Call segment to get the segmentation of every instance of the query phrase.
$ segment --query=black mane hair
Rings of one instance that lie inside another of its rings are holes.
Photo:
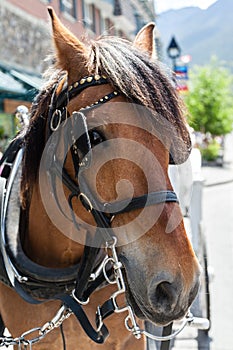
[[[152,59],[145,53],[140,51],[126,40],[115,37],[110,37],[106,36],[91,42],[90,58],[86,65],[91,75],[95,73],[105,75],[114,88],[133,102],[146,107],[155,112],[154,116],[157,121],[167,120],[172,127],[176,129],[176,142],[172,141],[172,155],[176,163],[181,163],[187,159],[191,148],[191,143],[189,135],[183,115],[182,105],[179,97],[171,81],[161,69],[159,63]],[[36,98],[32,106],[30,123],[28,131],[25,138],[25,151],[23,171],[24,175],[22,185],[23,193],[30,193],[33,184],[37,176],[40,161],[44,146],[46,121],[51,96],[54,85],[66,74],[64,71],[54,71],[53,77],[42,89]]]

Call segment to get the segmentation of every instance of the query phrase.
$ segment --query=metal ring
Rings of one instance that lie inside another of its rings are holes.
[[[79,304],[83,305],[87,305],[88,304],[90,300],[89,297],[88,297],[86,301],[83,301],[79,300],[75,294],[75,289],[73,289],[72,292],[72,296]]]
[[[112,267],[114,268],[114,264],[115,262],[113,258],[109,258],[104,261],[103,269],[103,273],[106,280],[109,284],[115,284],[117,283],[116,279],[112,280],[108,277],[107,273],[106,268],[107,263],[111,262],[112,263]]]
[[[61,123],[61,117],[62,119],[61,111],[57,109],[56,109],[53,114],[50,121],[50,127],[52,131],[54,131],[58,130],[59,127]],[[54,120],[57,115],[58,117],[57,125],[55,127],[54,124]]]
[[[120,307],[118,305],[116,298],[117,298],[119,294],[120,295],[125,293],[125,290],[121,289],[123,290],[120,290],[114,293],[111,297],[112,303],[113,301],[114,308],[114,312],[117,313],[125,312],[125,311],[129,310],[129,306],[128,305]]]

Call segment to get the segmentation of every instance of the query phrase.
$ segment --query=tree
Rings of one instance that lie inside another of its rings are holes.
[[[210,133],[213,137],[219,135],[224,135],[232,131],[233,127],[233,76],[226,68],[222,67],[216,59],[212,59],[209,65],[194,68],[190,75],[190,91],[185,100],[189,115],[188,117],[190,126],[194,128],[195,131],[199,131],[205,134]]]

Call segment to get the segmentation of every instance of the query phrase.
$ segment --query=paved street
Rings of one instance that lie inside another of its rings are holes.
[[[204,231],[206,236],[208,257],[208,261],[209,265],[214,272],[214,278],[210,285],[211,311],[211,329],[209,333],[210,338],[209,342],[199,343],[199,349],[196,338],[197,336],[197,331],[189,328],[180,334],[176,339],[174,350],[188,349],[203,350],[233,350],[232,333],[233,335],[233,303],[232,299],[233,281],[232,275],[233,267],[233,222],[232,218],[233,208],[233,169],[227,169],[219,167],[206,167],[202,169],[205,185],[203,191],[203,211]]]
[[[210,333],[212,340],[211,350],[233,350],[232,336],[233,332],[233,301],[232,297],[233,283],[232,273],[233,269],[233,193],[233,182],[205,188],[204,193],[203,209],[206,226],[206,234],[208,245],[209,263],[214,269],[215,276],[210,288],[211,300],[212,325]],[[229,180],[233,178],[233,170],[228,170],[229,176]],[[219,170],[214,172],[219,176],[222,175]]]

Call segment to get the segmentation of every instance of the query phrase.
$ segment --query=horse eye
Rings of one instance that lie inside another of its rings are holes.
[[[104,141],[105,139],[101,133],[99,131],[95,130],[91,130],[89,133],[90,140],[91,144],[93,147]]]

